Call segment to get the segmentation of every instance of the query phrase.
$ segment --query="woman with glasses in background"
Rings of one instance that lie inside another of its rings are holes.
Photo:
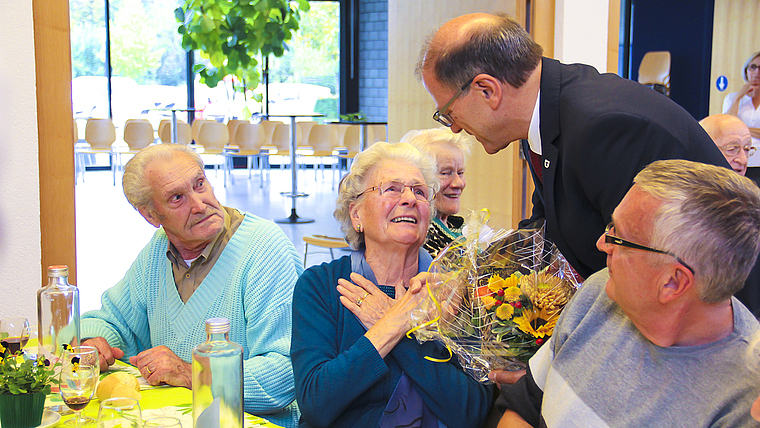
[[[752,54],[743,65],[741,73],[743,79],[745,83],[739,91],[728,94],[724,100],[723,109],[723,113],[739,117],[749,127],[752,138],[752,145],[755,150],[760,146],[760,51]],[[760,155],[753,155],[748,157],[748,168],[746,176],[756,181],[760,178]]]
[[[394,427],[421,421],[411,426],[434,427],[480,427],[492,403],[493,389],[477,382],[464,373],[454,358],[446,362],[428,361],[425,356],[445,360],[450,354],[437,342],[419,343],[405,336],[411,322],[410,313],[426,293],[424,289],[425,272],[433,258],[422,248],[434,209],[430,206],[438,186],[434,160],[406,143],[391,144],[379,142],[356,156],[350,171],[340,184],[335,216],[353,249],[351,255],[308,269],[299,279],[294,289],[293,326],[291,349],[297,401],[302,413],[300,427]]]
[[[424,248],[435,258],[448,244],[461,235],[464,224],[464,218],[456,215],[460,209],[462,193],[466,185],[465,176],[465,162],[470,153],[474,138],[463,132],[454,133],[448,128],[417,130],[410,131],[402,138],[402,142],[408,142],[424,153],[430,155],[436,160],[438,177],[440,184],[440,188],[434,200],[435,207],[437,214],[430,223]]]

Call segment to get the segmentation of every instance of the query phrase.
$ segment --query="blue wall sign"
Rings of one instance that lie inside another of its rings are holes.
[[[726,90],[728,85],[728,79],[724,76],[722,75],[717,78],[716,82],[716,86],[719,91],[722,92]]]

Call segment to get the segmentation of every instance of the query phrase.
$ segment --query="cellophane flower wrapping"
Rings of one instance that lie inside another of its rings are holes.
[[[425,297],[412,313],[412,329],[418,341],[439,340],[449,347],[467,373],[480,382],[488,382],[488,374],[492,369],[513,370],[524,368],[529,359],[551,336],[562,309],[580,285],[579,279],[554,244],[544,238],[544,228],[524,230],[492,230],[486,225],[487,213],[470,213],[465,233],[445,248],[432,263]]]

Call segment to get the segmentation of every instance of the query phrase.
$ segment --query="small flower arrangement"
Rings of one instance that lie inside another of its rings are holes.
[[[561,311],[580,285],[575,273],[555,246],[544,238],[544,228],[527,230],[494,231],[486,226],[487,215],[474,213],[469,215],[465,232],[441,252],[431,265],[428,283],[428,298],[422,300],[412,314],[412,330],[418,341],[437,340],[445,344],[458,358],[463,369],[478,381],[487,382],[488,373],[495,369],[522,369],[529,359],[551,336]]]
[[[7,343],[0,341],[0,394],[10,394],[14,395],[25,394],[30,394],[42,392],[47,395],[51,392],[51,383],[58,383],[54,376],[55,368],[59,363],[51,366],[50,361],[45,358],[42,354],[39,354],[36,360],[28,360],[18,350],[15,354],[10,353]]]

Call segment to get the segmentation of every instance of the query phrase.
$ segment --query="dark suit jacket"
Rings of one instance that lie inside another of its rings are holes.
[[[593,67],[577,64],[566,65],[552,59],[543,58],[540,91],[540,132],[542,148],[543,184],[537,179],[534,168],[530,165],[536,187],[533,197],[534,206],[531,218],[522,222],[521,227],[541,218],[546,219],[546,233],[580,275],[586,278],[606,265],[606,256],[595,247],[595,243],[604,231],[613,211],[632,185],[634,176],[652,161],[663,159],[684,159],[729,167],[721,152],[691,115],[667,97],[637,83],[612,74],[599,74]],[[527,150],[527,142],[523,140],[523,150]]]

